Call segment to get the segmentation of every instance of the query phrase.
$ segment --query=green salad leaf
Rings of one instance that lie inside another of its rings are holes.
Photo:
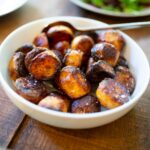
[[[138,0],[120,0],[122,9],[124,10],[122,11],[129,13],[127,12],[131,13],[129,12],[140,11],[142,8],[140,4],[139,6]]]
[[[143,9],[144,8],[144,4],[150,4],[150,0],[81,0],[87,3],[91,4],[97,7],[112,11],[119,11],[128,13],[132,13],[137,12]]]
[[[106,5],[104,5],[104,0],[83,0],[84,2],[93,4],[94,5],[98,7],[102,7]]]

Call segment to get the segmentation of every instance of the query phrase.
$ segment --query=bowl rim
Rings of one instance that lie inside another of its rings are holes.
[[[144,66],[148,69],[147,71],[148,73],[146,77],[145,76],[147,82],[143,85],[143,89],[128,102],[116,108],[105,111],[93,113],[85,114],[77,114],[61,112],[56,111],[48,109],[46,109],[30,102],[25,99],[15,92],[8,84],[6,80],[4,79],[2,74],[0,70],[0,80],[2,87],[5,91],[7,90],[8,92],[5,92],[6,94],[11,93],[13,97],[15,97],[17,101],[18,101],[24,105],[25,105],[36,111],[39,111],[40,113],[44,113],[48,115],[52,115],[58,117],[64,118],[79,119],[98,118],[100,117],[114,114],[126,109],[131,105],[132,105],[139,101],[139,98],[143,95],[146,90],[149,83],[150,75],[150,69],[149,65],[148,60],[142,49],[140,47],[134,40],[124,33],[120,32],[125,36],[126,36],[134,43],[139,47],[143,58],[144,58],[146,62],[146,66]],[[25,28],[38,23],[41,22],[51,21],[60,20],[67,19],[67,20],[71,19],[81,21],[91,21],[97,23],[99,22],[105,25],[108,25],[100,21],[93,19],[86,18],[82,17],[66,16],[61,16],[59,17],[53,17],[36,20],[23,25],[18,28],[9,34],[2,43],[0,47],[0,55],[3,55],[1,54],[4,48],[6,41],[8,41],[11,36],[12,36],[24,28]],[[9,99],[12,101],[10,98]]]

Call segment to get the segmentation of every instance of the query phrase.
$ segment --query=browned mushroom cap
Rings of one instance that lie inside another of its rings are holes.
[[[119,106],[129,101],[129,94],[125,87],[121,84],[115,80],[113,79],[104,79],[103,81],[99,83],[99,86],[96,91],[96,95],[102,106],[104,106],[106,108],[111,109]]]
[[[62,55],[64,55],[66,51],[66,50],[70,48],[70,46],[69,42],[65,41],[61,41],[61,42],[56,43],[54,47],[54,49],[59,50],[57,51],[61,52]]]
[[[24,63],[25,55],[24,53],[20,52],[16,52],[12,57],[9,63],[9,71],[11,79],[15,81],[17,78],[25,76],[28,74],[27,70]]]
[[[117,63],[117,66],[123,66],[127,68],[129,68],[129,66],[127,60],[122,56],[120,56]]]
[[[73,26],[69,23],[64,21],[58,21],[51,23],[45,26],[42,30],[42,32],[48,33],[46,32],[51,28],[55,26],[61,26],[59,25],[65,26],[69,28],[74,32],[75,32],[75,30]]]
[[[66,66],[70,66],[81,67],[83,60],[83,52],[79,50],[73,50],[69,49],[66,53],[64,57],[63,62]]]
[[[46,50],[38,54],[33,58],[28,66],[28,70],[36,79],[41,80],[47,80],[53,78],[54,76],[60,68],[61,67],[61,63],[59,59],[54,52],[49,50]]]
[[[81,69],[71,66],[67,66],[65,67],[61,70],[57,80],[57,85],[58,83],[59,88],[63,90],[65,94],[67,94],[70,98],[74,99],[79,98],[89,93],[91,88],[90,85],[86,79],[84,75],[80,70]]]
[[[120,83],[125,86],[129,93],[132,94],[133,90],[134,92],[135,84],[135,79],[132,74],[128,68],[122,66],[118,66],[116,69],[116,73],[115,80],[116,80]]]
[[[106,62],[102,60],[96,61],[98,62],[93,62],[91,58],[89,61],[88,67],[86,73],[88,79],[92,82],[98,82],[102,80],[107,77],[109,77],[114,78],[115,76],[115,72],[112,66],[111,66]]]
[[[43,84],[43,83],[37,80],[30,76],[26,77],[22,77],[18,78],[15,82],[15,88],[18,94],[25,98],[26,99],[34,103],[37,103],[47,95],[47,91],[46,87]]]
[[[78,35],[80,36],[76,36],[73,40],[71,45],[71,49],[79,50],[83,51],[84,55],[89,56],[91,51],[92,46],[93,48],[94,43],[93,39],[89,36],[85,35]]]
[[[47,32],[48,40],[49,38],[50,45],[52,45],[52,46],[59,42],[64,41],[66,41],[70,43],[72,40],[74,36],[74,34],[71,28],[70,28],[66,26],[60,25],[56,25],[58,26],[54,26],[50,28],[49,29]]]
[[[26,44],[25,44],[20,47],[15,51],[17,52],[21,52],[25,54],[26,54],[31,51],[31,50],[35,48],[36,47],[32,44],[28,43]]]
[[[40,101],[38,105],[45,108],[54,110],[64,112],[68,112],[70,104],[70,100],[63,96],[59,94],[53,93],[52,93]]]
[[[33,43],[36,45],[34,46],[41,47],[49,48],[49,46],[48,39],[45,33],[41,33],[34,38]]]
[[[48,49],[45,48],[37,47],[36,46],[33,50],[28,53],[27,54],[25,58],[25,64],[27,68],[30,66],[30,62],[31,63],[33,58],[38,54]]]
[[[73,101],[71,108],[71,112],[74,113],[78,113],[80,114],[85,113],[89,113],[100,112],[101,108],[100,110],[100,104],[96,97],[91,95],[87,95],[87,96],[81,98],[77,100]]]
[[[121,34],[117,31],[113,30],[107,30],[102,32],[101,32],[98,37],[98,42],[107,42],[113,44],[118,51],[119,49],[120,53],[123,49],[125,45],[125,40]]]
[[[111,44],[104,42],[102,43],[101,43],[94,45],[94,46],[91,50],[91,54],[94,59],[97,60],[103,60],[107,62],[114,67],[117,63],[120,53],[119,51],[115,49],[115,47]]]

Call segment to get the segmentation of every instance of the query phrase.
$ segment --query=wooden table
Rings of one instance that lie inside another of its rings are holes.
[[[57,128],[46,125],[39,122],[27,116],[23,113],[15,106],[12,104],[1,88],[0,89],[0,147],[5,147],[22,150],[40,149],[41,150],[45,149],[68,150],[81,150],[79,149],[88,150],[131,150],[150,150],[150,96],[149,92],[150,88],[150,84],[147,90],[141,99],[139,103],[135,106],[133,110],[126,115],[120,119],[110,124],[100,127],[92,129],[84,130],[70,130]],[[8,15],[4,16],[0,18],[0,43],[4,40],[7,35],[18,27],[30,21],[46,17],[57,16],[80,16],[92,18],[103,21],[107,23],[115,23],[137,21],[143,21],[150,20],[150,16],[148,17],[125,19],[109,17],[92,13],[81,9],[76,6],[67,0],[43,0],[45,1],[37,0],[30,0],[20,9]],[[148,58],[150,61],[150,28],[142,28],[144,29],[131,30],[125,32],[129,35],[142,47]]]

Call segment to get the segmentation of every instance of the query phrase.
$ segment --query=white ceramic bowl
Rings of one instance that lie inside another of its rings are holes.
[[[95,20],[82,18],[78,17],[52,17],[54,18],[49,18],[35,21],[27,24],[17,29],[8,36],[1,45],[0,50],[0,80],[3,88],[10,99],[15,105],[25,113],[34,118],[42,122],[53,126],[65,128],[79,129],[97,127],[111,122],[119,118],[124,115],[133,108],[140,98],[146,89],[148,85],[150,74],[149,65],[147,59],[142,50],[130,37],[125,34],[121,32],[125,39],[127,44],[124,55],[127,59],[129,63],[131,70],[135,77],[136,81],[136,86],[134,92],[131,97],[131,100],[127,103],[121,106],[114,109],[101,112],[97,113],[85,114],[78,114],[64,113],[46,109],[38,106],[26,100],[20,96],[14,91],[8,72],[8,64],[11,57],[14,51],[20,46],[28,42],[32,42],[33,38],[41,31],[44,26],[52,22],[59,20],[64,20],[68,21],[72,23],[76,26],[85,28],[92,26],[105,26],[106,24]]]

